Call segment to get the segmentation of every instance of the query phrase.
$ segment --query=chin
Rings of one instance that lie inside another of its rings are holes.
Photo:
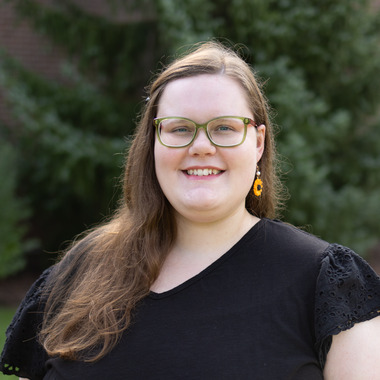
[[[213,222],[222,218],[223,214],[219,203],[219,206],[215,205],[211,206],[211,205],[200,207],[199,205],[195,206],[185,206],[180,209],[176,209],[176,213],[182,218],[189,221],[193,222],[202,223],[208,223]]]
[[[207,213],[212,212],[221,208],[221,203],[220,199],[214,199],[208,200],[202,199],[201,201],[197,201],[189,203],[185,203],[183,207],[184,210],[192,210],[196,212],[203,213]]]

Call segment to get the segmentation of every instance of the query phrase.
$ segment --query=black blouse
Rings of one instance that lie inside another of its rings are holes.
[[[226,253],[202,272],[175,288],[159,294],[153,292],[138,305],[134,321],[113,351],[94,364],[48,357],[36,339],[42,316],[41,290],[50,270],[45,271],[26,296],[7,332],[7,340],[1,359],[0,369],[5,373],[36,379],[158,379],[323,379],[323,368],[333,335],[350,328],[356,323],[370,319],[380,314],[380,279],[362,258],[347,248],[326,242],[282,222],[263,219]]]

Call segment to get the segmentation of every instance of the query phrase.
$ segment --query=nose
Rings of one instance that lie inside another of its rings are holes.
[[[216,151],[216,147],[212,144],[207,135],[205,130],[202,128],[200,128],[197,133],[194,140],[190,146],[189,148],[189,152],[190,154],[201,155],[207,155],[214,154]]]

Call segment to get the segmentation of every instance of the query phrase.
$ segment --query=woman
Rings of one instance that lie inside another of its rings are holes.
[[[328,243],[271,218],[275,217],[281,189],[275,171],[275,151],[266,102],[251,70],[236,54],[215,42],[209,42],[171,64],[153,83],[126,162],[123,204],[111,221],[93,231],[73,246],[60,263],[45,272],[29,292],[8,331],[8,340],[2,356],[2,371],[34,379],[102,379],[108,376],[117,379],[321,379],[327,379],[373,379],[380,374],[378,337],[380,333],[380,280],[362,259],[349,249]]]

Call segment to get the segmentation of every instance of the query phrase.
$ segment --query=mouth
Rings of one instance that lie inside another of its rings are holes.
[[[221,173],[223,171],[211,168],[204,168],[202,169],[193,169],[185,170],[185,172],[187,175],[198,176],[202,176],[217,175]]]

